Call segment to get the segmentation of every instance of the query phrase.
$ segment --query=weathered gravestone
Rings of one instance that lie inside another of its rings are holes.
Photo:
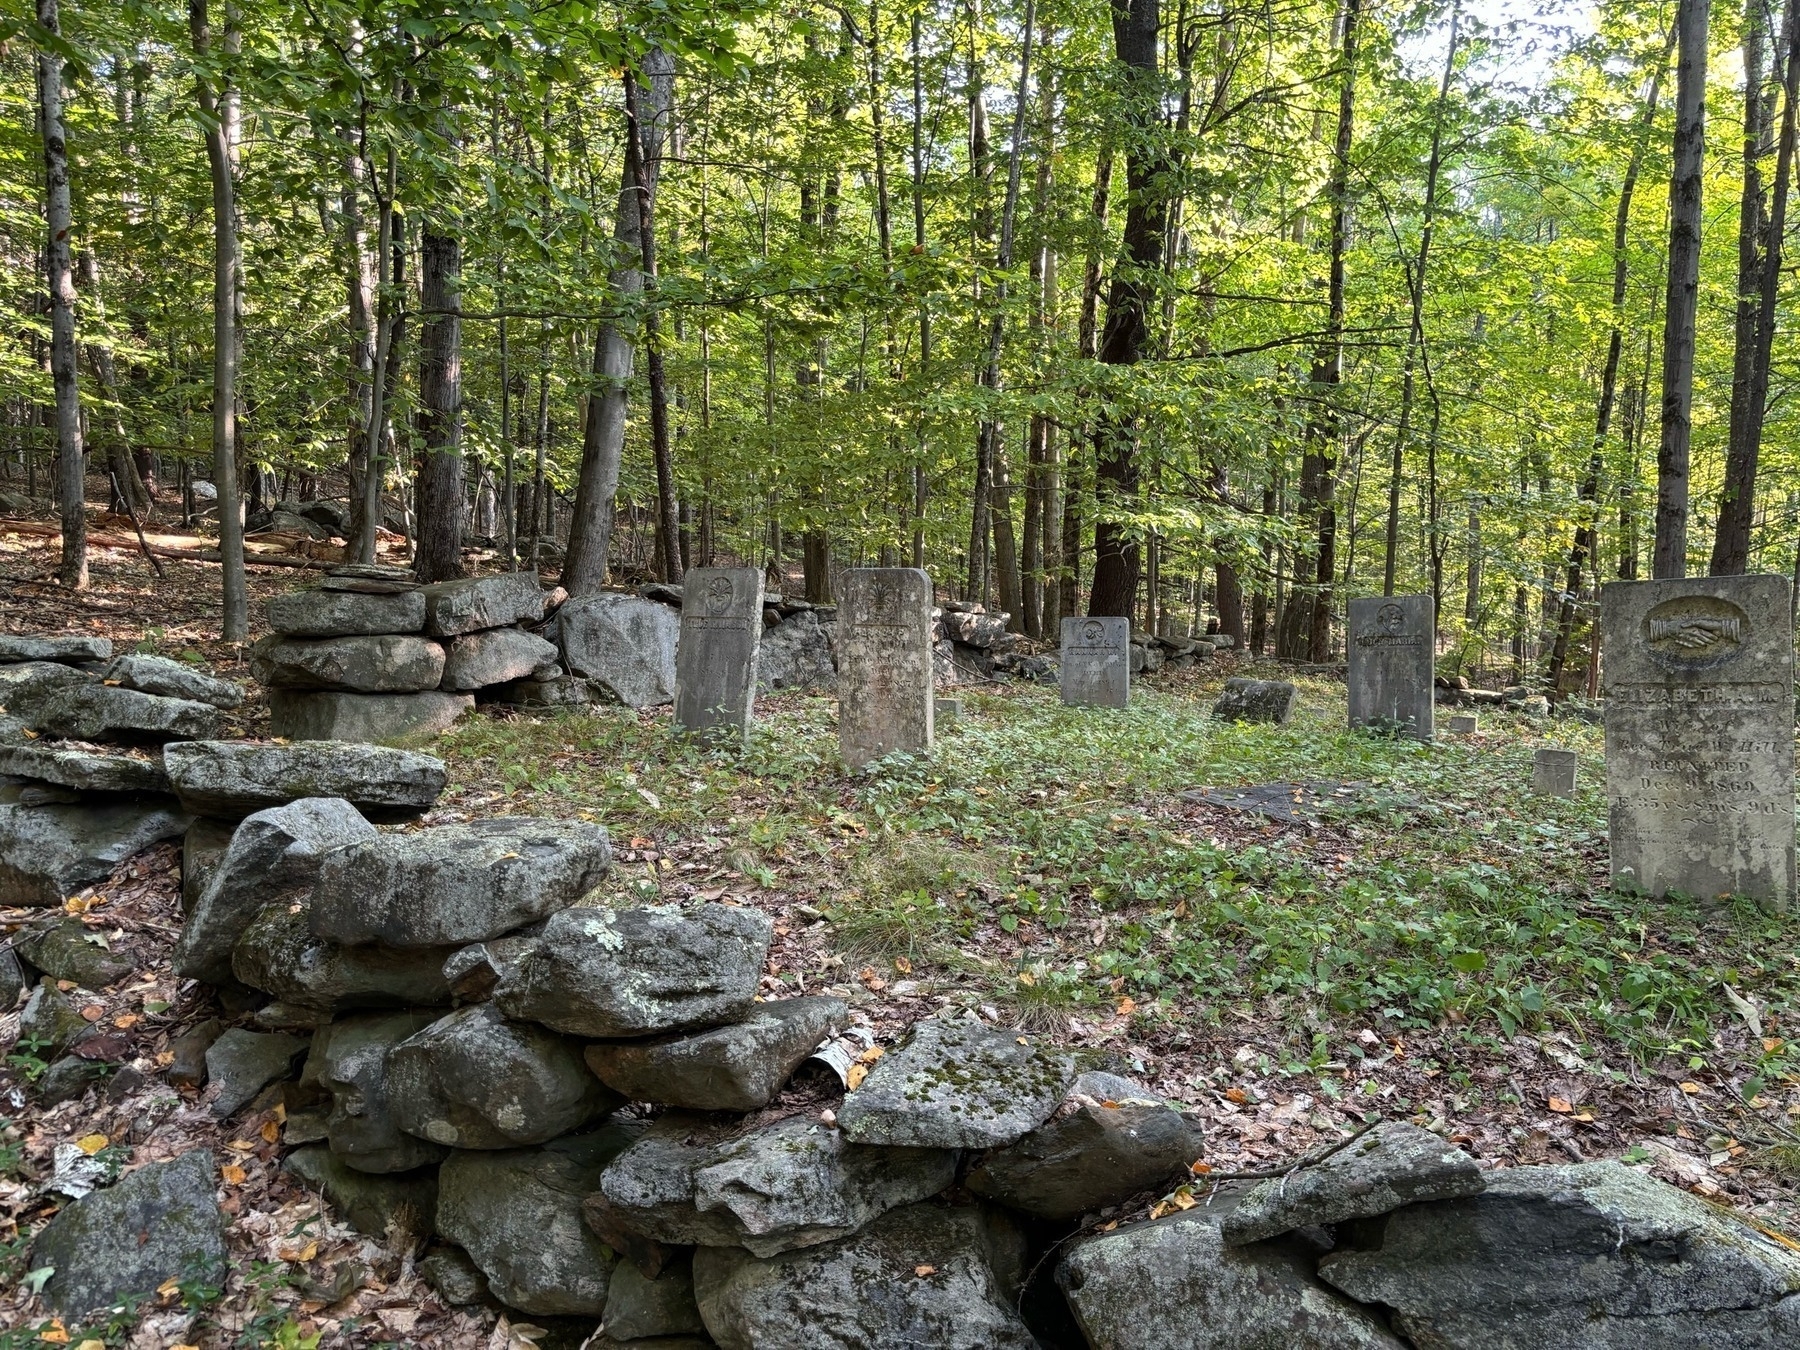
[[[676,657],[675,720],[680,727],[695,732],[728,727],[747,740],[749,735],[757,680],[757,663],[762,627],[762,572],[755,568],[695,568],[686,573]]]
[[[1602,611],[1611,868],[1615,879],[1658,895],[1675,892],[1708,899],[1739,894],[1785,909],[1795,893],[1794,672],[1789,581],[1778,575],[1610,583],[1603,590]]]
[[[1451,716],[1448,720],[1448,729],[1451,734],[1460,735],[1472,735],[1478,730],[1478,720],[1476,716],[1471,714],[1459,714]]]
[[[1540,794],[1567,797],[1573,796],[1576,786],[1578,757],[1576,751],[1546,748],[1540,748],[1535,752],[1533,771],[1533,791]]]
[[[1434,733],[1434,615],[1430,596],[1399,596],[1352,599],[1349,608],[1349,652],[1348,667],[1349,719],[1351,727],[1370,726],[1429,741]]]
[[[837,618],[840,753],[848,766],[855,769],[891,752],[931,753],[934,733],[934,691],[931,632],[932,586],[929,576],[921,569],[879,568],[847,570]]]
[[[1065,618],[1062,622],[1060,681],[1063,704],[1075,706],[1127,707],[1129,699],[1130,669],[1130,637],[1128,617]]]

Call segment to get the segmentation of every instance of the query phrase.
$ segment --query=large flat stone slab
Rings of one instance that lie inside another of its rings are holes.
[[[270,598],[266,607],[269,626],[276,633],[293,637],[322,637],[387,634],[415,634],[423,629],[427,605],[423,594],[415,589],[384,593],[372,593],[335,589],[308,589]]]
[[[13,718],[29,720],[50,696],[64,689],[96,683],[98,678],[96,674],[70,665],[46,661],[35,661],[11,665],[0,665],[0,708]]]
[[[860,1143],[947,1148],[996,1148],[1011,1144],[1046,1122],[1064,1099],[1077,1074],[1070,1056],[1028,1043],[1030,1038],[957,1020],[931,1019],[916,1023],[907,1042],[883,1056],[857,1089],[846,1096],[838,1118],[846,1137]]]
[[[206,739],[217,735],[220,723],[219,709],[207,703],[150,694],[119,687],[93,683],[61,689],[47,696],[28,719],[35,730],[46,736],[86,741],[117,741],[125,743],[160,744],[173,740]]]
[[[26,778],[85,792],[112,793],[169,793],[172,785],[159,759],[58,748],[52,745],[26,745],[22,746],[0,746],[0,775]]]
[[[173,788],[187,809],[211,817],[236,818],[306,797],[342,797],[372,819],[393,819],[418,814],[435,804],[448,778],[443,760],[423,753],[364,744],[302,740],[279,745],[237,741],[192,741],[165,746],[162,761]]]
[[[65,636],[0,635],[0,663],[53,662],[69,664],[109,660],[113,652],[112,640],[101,637]]]
[[[585,906],[556,913],[513,965],[503,970],[493,999],[507,1015],[583,1037],[631,1037],[705,1027],[738,1020],[751,1010],[773,932],[770,917],[753,908],[704,903],[687,910],[664,906],[612,909]]]
[[[260,908],[231,949],[230,970],[237,981],[294,1008],[330,1015],[365,1009],[448,1005],[452,996],[442,968],[456,947],[394,948],[380,944],[342,945],[317,937],[310,930],[310,903],[289,899]]]
[[[536,670],[557,663],[559,651],[551,642],[518,628],[501,627],[460,636],[450,640],[442,680],[446,690],[471,691],[528,677]]]
[[[442,679],[446,656],[442,644],[416,635],[383,635],[314,639],[268,637],[250,649],[251,672],[261,684],[285,689],[332,690],[365,693],[410,693],[435,689]]]
[[[611,859],[606,829],[588,822],[497,818],[376,836],[329,855],[312,897],[312,929],[318,936],[344,944],[383,942],[400,948],[482,942],[568,907],[599,882]]]
[[[543,617],[544,594],[534,573],[522,572],[447,581],[424,586],[421,592],[426,603],[425,631],[432,636],[446,637],[524,622],[536,623]]]
[[[1216,720],[1237,723],[1286,725],[1298,703],[1298,688],[1289,682],[1236,677],[1227,679],[1224,689],[1213,705],[1212,714]]]
[[[576,597],[564,604],[555,617],[555,632],[568,669],[606,691],[615,700],[634,709],[673,703],[676,691],[676,653],[680,623],[678,612],[668,606],[636,596],[607,593]]]
[[[55,906],[85,887],[105,881],[120,863],[160,841],[182,835],[193,819],[169,798],[82,804],[0,805],[0,904],[22,906]]]
[[[396,745],[422,744],[446,730],[461,716],[474,708],[473,695],[430,690],[409,694],[369,694],[295,691],[276,689],[268,691],[272,735],[293,740],[328,740]]]
[[[223,710],[234,709],[242,703],[245,692],[243,686],[235,682],[210,676],[186,663],[159,656],[140,654],[125,654],[113,659],[104,670],[102,679],[139,692],[206,703]]]

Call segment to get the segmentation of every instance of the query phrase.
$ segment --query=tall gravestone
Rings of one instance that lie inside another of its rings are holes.
[[[934,679],[931,638],[933,593],[930,578],[924,570],[908,568],[871,568],[846,571],[838,610],[837,637],[840,750],[846,764],[855,769],[892,752],[930,754],[934,744]]]
[[[762,629],[762,572],[754,568],[694,568],[685,573],[676,663],[675,719],[678,727],[698,732],[730,727],[747,740],[752,718],[757,678],[757,660]]]
[[[1659,895],[1675,892],[1707,899],[1737,894],[1785,909],[1795,894],[1794,665],[1789,581],[1778,575],[1609,583],[1602,593],[1607,787],[1611,867],[1615,880]]]
[[[1350,725],[1384,727],[1421,740],[1431,740],[1434,732],[1434,612],[1430,596],[1392,596],[1352,599],[1349,606],[1348,679]]]
[[[1125,708],[1128,704],[1130,679],[1130,620],[1125,617],[1075,617],[1062,619],[1060,679],[1061,699],[1065,705]]]

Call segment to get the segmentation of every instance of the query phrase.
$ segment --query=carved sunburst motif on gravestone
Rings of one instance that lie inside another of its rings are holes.
[[[1643,633],[1646,646],[1658,664],[1677,671],[1695,671],[1718,666],[1737,657],[1751,632],[1747,613],[1736,604],[1715,596],[1689,595],[1670,598],[1651,608],[1644,617]]]

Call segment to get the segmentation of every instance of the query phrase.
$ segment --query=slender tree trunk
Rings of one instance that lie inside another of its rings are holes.
[[[364,481],[369,471],[369,431],[372,406],[375,354],[374,317],[377,262],[369,250],[361,194],[369,175],[360,151],[352,150],[345,155],[345,181],[341,196],[341,215],[346,263],[345,276],[348,307],[348,389],[350,412],[346,429],[346,463],[352,517],[351,542],[358,538],[363,511]]]
[[[197,93],[204,124],[213,195],[214,245],[213,467],[218,506],[222,575],[222,637],[229,642],[244,642],[249,635],[238,452],[237,383],[240,343],[237,326],[242,254],[237,225],[235,189],[239,101],[228,75],[221,90],[215,92],[203,73],[197,77]],[[197,56],[206,57],[213,46],[206,0],[190,0],[190,27]],[[235,12],[227,0],[223,47],[228,59],[236,54]]]
[[[1701,246],[1705,95],[1710,0],[1677,0],[1678,53],[1676,109],[1670,201],[1669,271],[1665,309],[1662,379],[1662,413],[1658,460],[1658,491],[1653,568],[1657,579],[1685,577],[1689,504],[1689,470],[1695,334]]]
[[[1787,0],[1780,51],[1785,58],[1782,74],[1782,108],[1776,171],[1767,217],[1747,248],[1740,238],[1740,289],[1737,332],[1739,347],[1734,367],[1733,401],[1726,472],[1711,562],[1713,575],[1740,575],[1748,568],[1760,445],[1766,411],[1779,288],[1784,252],[1785,219],[1796,147],[1796,105],[1800,98],[1800,0]],[[1750,170],[1747,161],[1745,195],[1747,205],[1751,194]],[[1752,277],[1743,275],[1747,253]],[[1747,285],[1754,285],[1753,297],[1743,295]],[[1750,150],[1748,110],[1746,150]],[[1749,355],[1743,350],[1748,335]],[[1747,302],[1754,308],[1746,317]]]
[[[1116,55],[1126,87],[1127,155],[1127,209],[1122,242],[1128,266],[1114,275],[1108,294],[1106,319],[1099,346],[1099,360],[1106,365],[1127,366],[1137,363],[1145,343],[1152,279],[1161,270],[1169,191],[1164,172],[1169,162],[1162,127],[1162,82],[1159,70],[1159,0],[1116,0],[1112,13]],[[1136,511],[1140,474],[1137,452],[1138,428],[1134,417],[1111,404],[1100,417],[1096,447],[1095,568],[1089,603],[1090,616],[1131,616],[1138,587],[1139,549],[1130,517]]]
[[[1058,619],[1074,618],[1079,612],[1079,579],[1083,528],[1082,517],[1083,494],[1088,485],[1085,449],[1093,444],[1091,429],[1083,428],[1080,434],[1070,436],[1064,453]],[[1097,159],[1089,225],[1091,233],[1085,262],[1077,337],[1079,358],[1089,362],[1097,357],[1099,337],[1099,302],[1110,201],[1110,188],[1114,159],[1111,144],[1104,144]]]
[[[628,390],[633,371],[633,340],[628,319],[602,322],[596,338],[592,383],[584,429],[582,458],[562,584],[573,595],[597,591],[606,579],[608,550],[625,436]],[[610,277],[610,288],[621,310],[627,310],[643,291],[640,197],[654,194],[661,160],[662,141],[673,103],[674,59],[657,47],[644,56],[644,92],[641,133],[645,176],[640,189],[635,156],[628,153],[617,205],[615,234],[617,263]]]
[[[926,246],[923,65],[922,59],[921,6],[913,6],[910,23],[911,72],[912,80],[911,180],[915,248],[921,256]],[[923,412],[917,418],[915,457],[912,469],[913,500],[912,507],[912,566],[922,569],[925,565],[925,539],[924,522],[928,492]],[[918,314],[919,334],[919,379],[922,386],[929,375],[932,346],[932,329],[929,303],[921,298]]]
[[[57,455],[57,495],[62,531],[59,582],[71,590],[88,588],[85,506],[85,455],[79,394],[74,285],[71,248],[72,216],[62,90],[62,58],[50,50],[40,50],[37,59],[39,110],[46,176],[47,272],[52,325],[50,364],[54,391]],[[37,21],[50,35],[61,36],[58,0],[37,0]]]
[[[417,542],[414,567],[421,581],[430,583],[462,576],[461,548],[464,516],[464,464],[461,451],[460,239],[435,221],[423,228],[420,285],[421,308],[418,428],[424,445],[417,473]]]

